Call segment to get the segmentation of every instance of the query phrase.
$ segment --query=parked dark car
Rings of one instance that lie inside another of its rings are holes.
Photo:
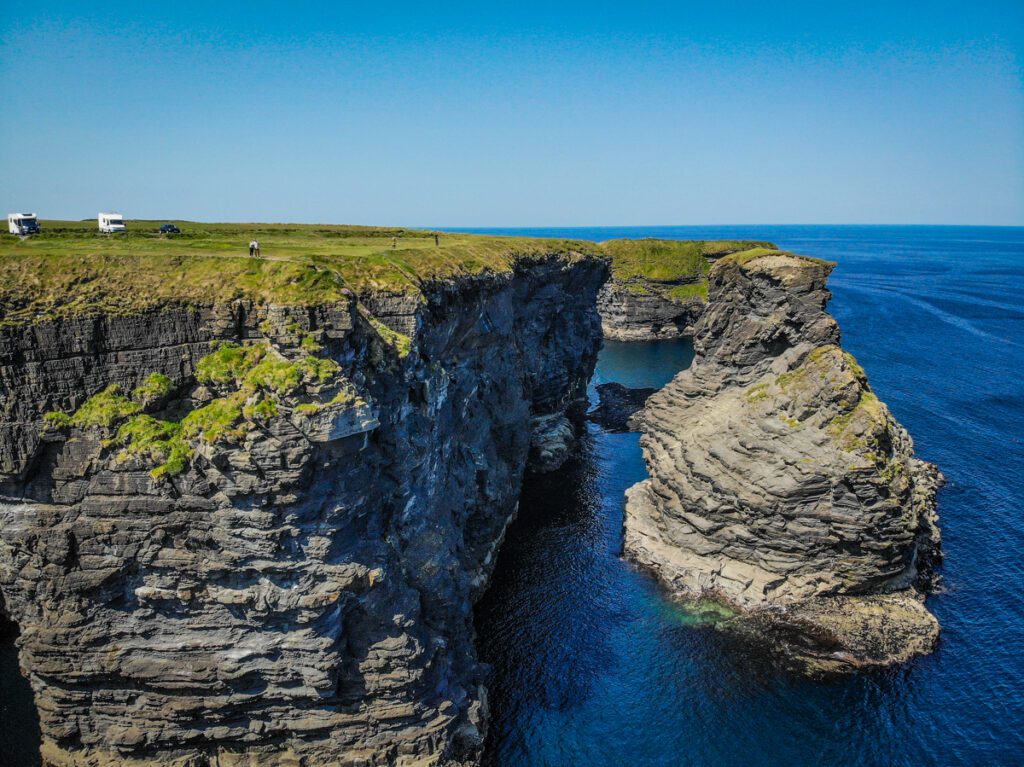
[[[180,230],[175,224],[167,223],[163,225],[162,224],[159,230],[161,234],[179,234]]]

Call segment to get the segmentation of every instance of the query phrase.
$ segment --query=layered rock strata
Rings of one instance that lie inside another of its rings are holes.
[[[667,290],[672,286],[654,285],[646,281],[623,284],[611,279],[602,289],[598,297],[598,305],[601,316],[604,336],[608,339],[622,341],[646,341],[672,339],[692,336],[694,326],[706,306],[706,298],[698,293],[683,297],[672,297]],[[694,280],[689,284],[696,285],[698,281]]]
[[[609,240],[600,246],[610,256],[612,269],[611,278],[599,293],[598,302],[604,337],[619,341],[655,341],[692,336],[697,322],[708,304],[707,275],[711,265],[720,258],[742,252],[748,254],[777,250],[772,243],[760,241],[726,240],[665,240],[647,238],[636,240]]]
[[[762,638],[795,663],[809,670],[830,671],[900,662],[934,649],[940,626],[923,604],[940,551],[934,499],[940,476],[936,468],[915,458],[911,438],[872,391],[862,368],[841,348],[839,328],[827,311],[829,263],[788,254],[769,254],[751,258],[726,257],[711,270],[709,307],[696,326],[694,364],[653,397],[636,417],[644,432],[641,443],[651,478],[628,490],[625,524],[625,554],[654,573],[678,596],[716,598],[740,611],[732,629]]]
[[[583,399],[601,341],[595,296],[608,271],[600,259],[556,256],[520,261],[510,274],[487,274],[427,284],[416,297],[379,296],[380,319],[355,301],[313,307],[258,304],[246,301],[4,327],[0,333],[0,608],[20,626],[20,658],[40,711],[45,765],[305,766],[454,764],[475,759],[484,733],[486,697],[473,643],[472,605],[487,583],[497,548],[515,508],[537,423],[557,423]]]

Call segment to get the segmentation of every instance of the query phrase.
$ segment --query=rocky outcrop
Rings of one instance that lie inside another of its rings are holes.
[[[720,258],[741,252],[747,254],[775,251],[775,246],[768,242],[731,240],[665,240],[646,238],[637,240],[612,240],[602,243],[601,247],[611,260],[611,278],[599,292],[598,303],[604,337],[619,341],[653,341],[692,336],[696,323],[704,311],[708,300],[708,273],[710,266]]]
[[[415,298],[379,296],[380,319],[354,301],[310,308],[238,302],[4,327],[0,333],[0,608],[20,625],[20,658],[39,708],[46,765],[430,765],[474,759],[484,734],[486,698],[473,642],[472,605],[484,588],[506,525],[513,515],[532,446],[551,440],[531,434],[531,424],[561,424],[584,397],[601,339],[594,299],[608,268],[599,258],[524,258],[510,274],[486,274],[427,284]],[[257,346],[261,351],[243,364],[238,356]],[[539,469],[558,464],[551,449]]]
[[[587,414],[587,420],[597,423],[607,430],[615,432],[633,431],[632,416],[643,408],[649,398],[658,389],[645,387],[637,388],[629,388],[614,382],[610,382],[595,386],[599,399],[599,404]]]
[[[604,336],[608,339],[622,341],[645,341],[669,339],[692,336],[694,325],[706,306],[706,298],[699,293],[682,297],[674,297],[669,292],[671,286],[655,285],[645,281],[624,284],[611,279],[602,289],[597,298]]]
[[[825,286],[831,263],[778,253],[751,257],[726,257],[711,270],[709,308],[696,326],[694,364],[649,400],[637,418],[644,432],[641,442],[651,478],[628,490],[625,526],[625,554],[657,575],[677,596],[717,598],[740,612],[729,628],[762,639],[804,669],[829,671],[894,663],[933,649],[940,627],[922,603],[939,555],[934,499],[940,476],[935,467],[914,458],[912,440],[873,393],[862,368],[840,348],[839,328],[825,309],[829,294]]]

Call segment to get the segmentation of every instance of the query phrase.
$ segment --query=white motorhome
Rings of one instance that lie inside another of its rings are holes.
[[[99,232],[104,233],[109,233],[122,232],[126,231],[125,223],[122,215],[118,213],[101,213],[97,216]]]
[[[35,213],[10,213],[8,217],[9,233],[23,236],[38,233],[40,229]]]

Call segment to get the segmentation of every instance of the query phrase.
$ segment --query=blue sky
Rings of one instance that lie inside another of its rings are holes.
[[[44,217],[84,218],[110,208],[132,217],[456,226],[536,226],[765,223],[1024,224],[1024,2],[792,3],[608,3],[311,3],[8,3],[0,34],[0,201],[7,210],[33,209]]]

